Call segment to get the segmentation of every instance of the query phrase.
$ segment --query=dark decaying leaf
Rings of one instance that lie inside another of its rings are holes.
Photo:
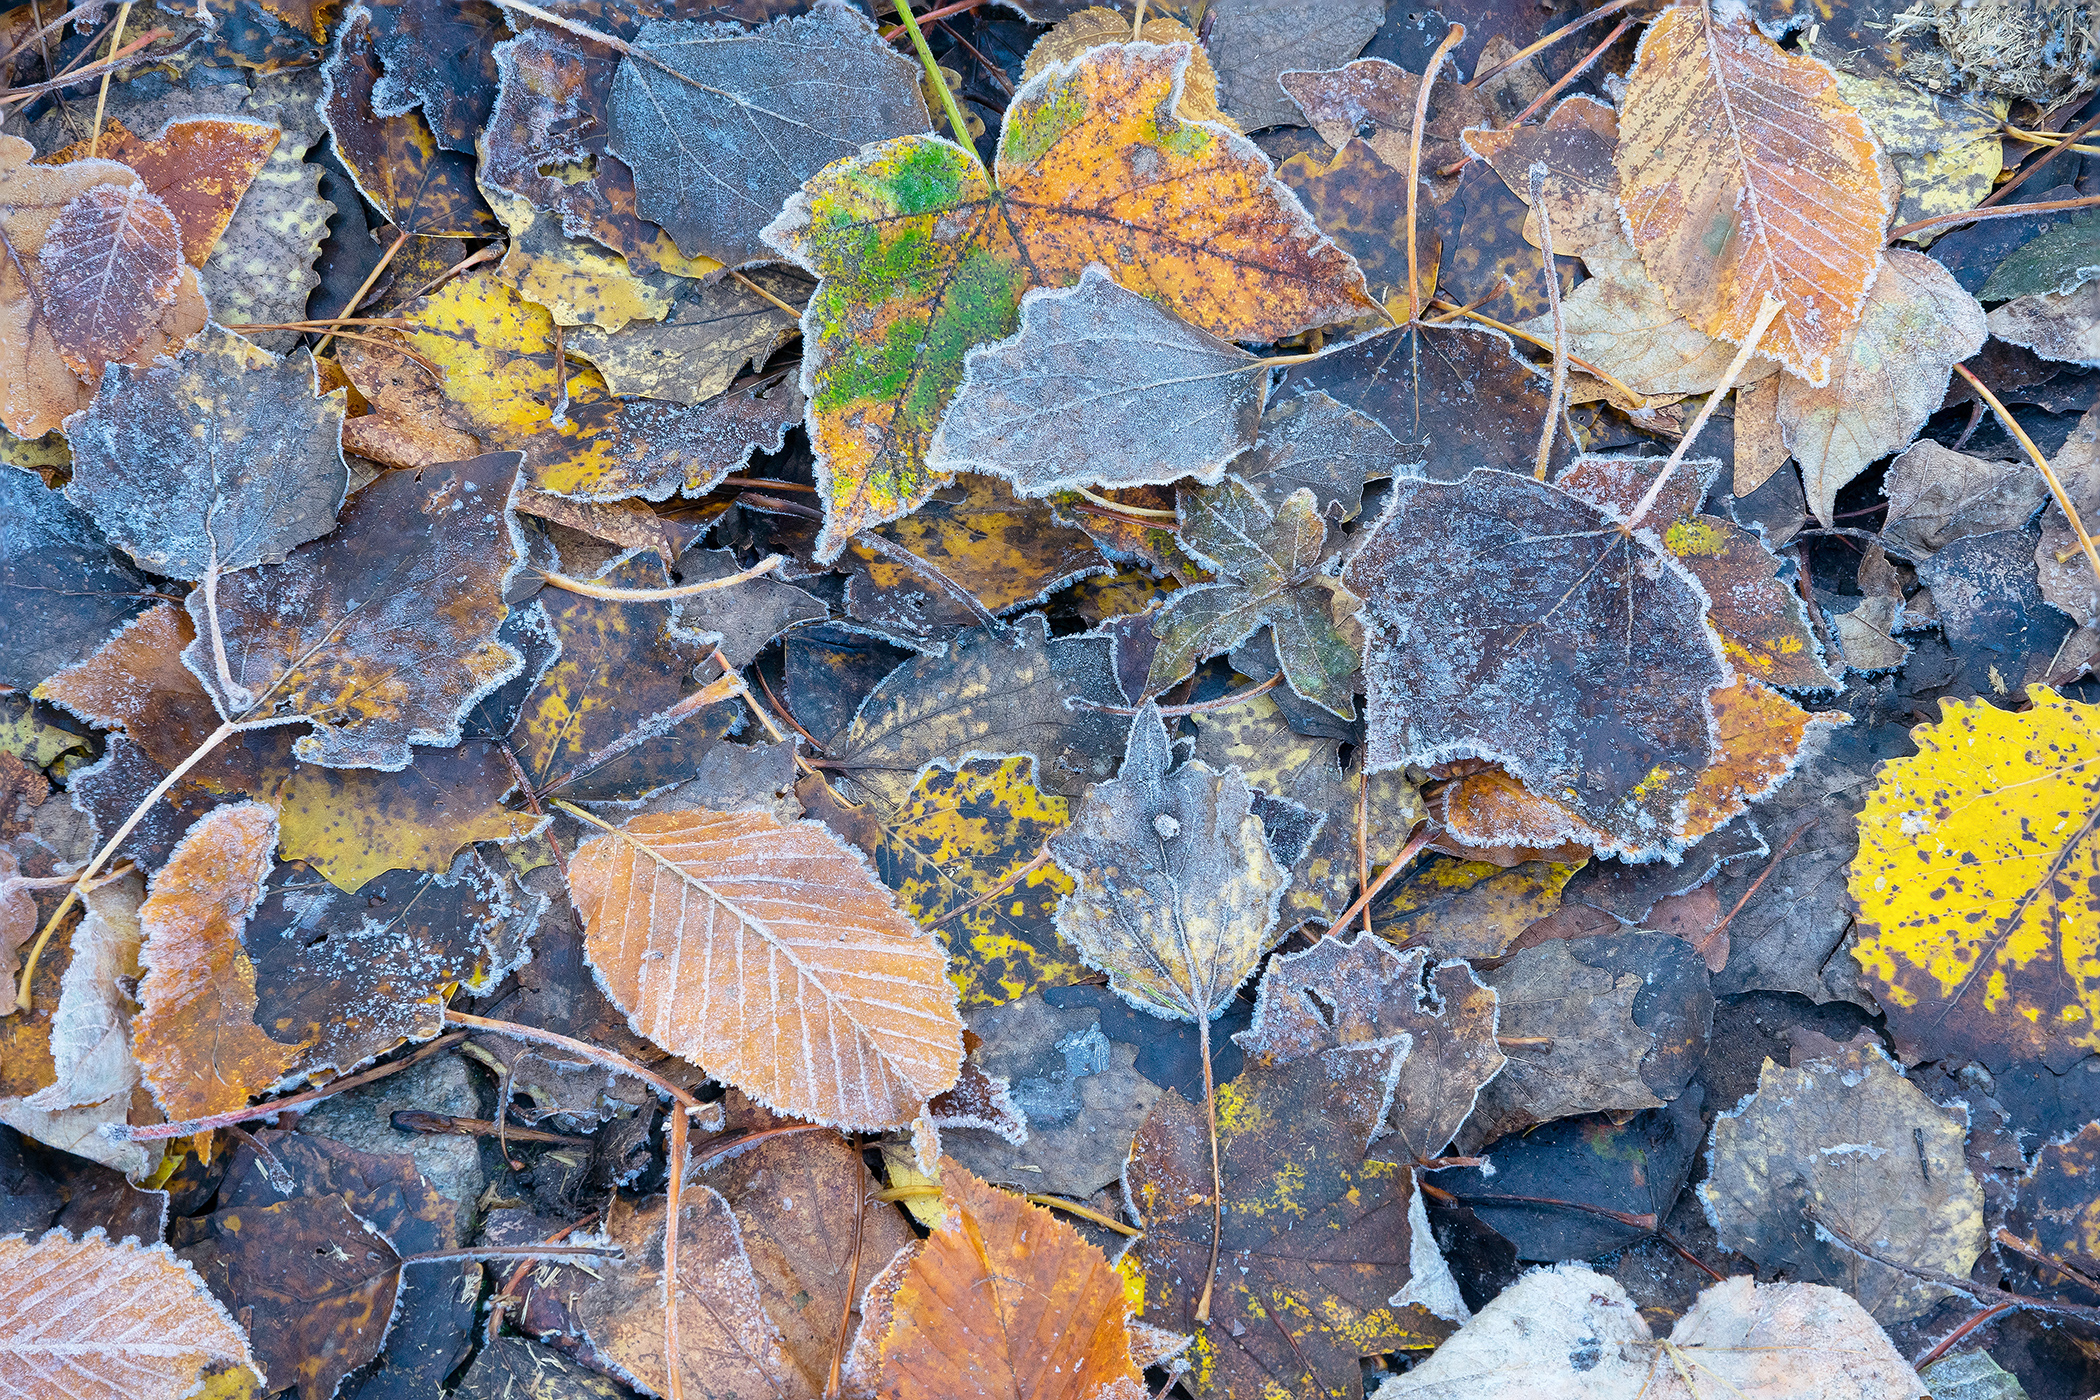
[[[491,52],[492,43],[505,36],[502,10],[482,0],[368,0],[373,50],[385,70],[373,93],[374,106],[383,115],[399,114],[419,104],[440,148],[472,154],[476,137],[491,113],[499,77]]]
[[[1221,107],[1244,131],[1302,121],[1291,97],[1278,82],[1278,75],[1290,71],[1320,71],[1355,58],[1377,30],[1385,14],[1376,3],[1317,4],[1299,0],[1223,0],[1204,13],[1207,44],[1218,72]]]
[[[338,440],[344,409],[340,393],[317,398],[317,372],[310,357],[281,360],[228,331],[212,325],[173,358],[138,369],[118,365],[83,416],[69,421],[75,470],[66,492],[131,556],[157,573],[190,580],[282,561],[290,549],[332,531],[349,482]]]
[[[1288,71],[1276,79],[1325,142],[1339,153],[1353,140],[1362,140],[1382,164],[1405,175],[1421,78],[1413,71],[1381,57],[1364,57],[1324,71]],[[1469,154],[1460,143],[1461,129],[1484,124],[1488,111],[1480,95],[1452,80],[1448,71],[1433,81],[1424,133],[1420,169],[1425,178]],[[1449,197],[1448,181],[1436,197]]]
[[[2100,1276],[2100,1200],[2093,1188],[2096,1166],[2100,1166],[2100,1122],[2092,1122],[2060,1140],[2044,1143],[2018,1187],[2017,1202],[2008,1219],[2008,1227],[2032,1248],[2083,1272],[2089,1278]],[[2046,1270],[2042,1276],[2053,1287],[2056,1281]]]
[[[1406,198],[1405,174],[1387,163],[1366,141],[1352,140],[1329,158],[1324,151],[1300,152],[1279,163],[1276,177],[1294,191],[1320,228],[1358,263],[1371,295],[1397,312],[1407,305],[1407,278],[1410,272],[1404,213]],[[1423,182],[1423,211],[1414,249],[1418,300],[1431,295],[1444,253],[1441,234],[1431,217],[1427,181]],[[1429,141],[1425,138],[1424,164],[1427,169]]]
[[[820,0],[809,12],[755,30],[660,21],[645,24],[634,41],[638,51],[623,58],[612,84],[610,147],[633,171],[640,214],[661,224],[688,256],[706,256],[734,267],[770,256],[756,235],[815,172],[871,143],[931,130],[913,63],[877,38],[874,25],[857,10],[835,0]]]
[[[1413,453],[1404,448],[1385,425],[1361,412],[1348,408],[1318,389],[1272,403],[1262,418],[1258,442],[1231,462],[1231,472],[1263,496],[1273,510],[1298,488],[1312,489],[1318,511],[1326,518],[1350,521],[1361,512],[1363,487],[1369,482],[1413,473],[1420,467]]]
[[[933,471],[973,470],[1007,476],[1023,495],[1040,496],[1075,486],[1125,487],[1167,483],[1186,476],[1214,484],[1232,459],[1254,443],[1270,372],[1259,359],[1119,284],[1096,262],[1068,289],[1031,291],[1020,300],[1020,329],[1006,340],[973,349],[926,457]]]
[[[89,517],[72,507],[61,492],[49,489],[32,473],[0,465],[0,628],[8,641],[0,649],[0,684],[27,691],[59,670],[83,660],[114,630],[145,607],[143,580],[132,576]]]

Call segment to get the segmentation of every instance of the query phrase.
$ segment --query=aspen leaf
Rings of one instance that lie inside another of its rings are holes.
[[[341,431],[343,449],[393,468],[419,468],[470,458],[480,453],[480,440],[464,428],[470,423],[458,406],[444,397],[444,377],[411,359],[404,352],[377,342],[343,342],[338,345],[334,362],[365,402],[368,411],[344,420]]]
[[[1813,388],[1826,385],[1844,338],[1858,320],[1877,271],[1879,251],[1896,192],[1880,166],[1880,147],[1863,119],[1839,97],[1832,69],[1816,59],[1785,53],[1756,29],[1743,6],[1709,0],[1681,0],[1664,11],[1644,34],[1621,108],[1617,162],[1625,221],[1648,272],[1692,325],[1714,338],[1741,344],[1768,293],[1784,304],[1760,348]]]
[[[804,316],[804,386],[827,516],[816,557],[829,562],[857,530],[909,513],[941,482],[925,453],[971,347],[1011,333],[1022,295],[1032,288],[1070,285],[1097,262],[1118,282],[1211,334],[1230,339],[1268,340],[1373,310],[1353,262],[1316,231],[1257,148],[1224,128],[1170,115],[1189,63],[1189,45],[1106,45],[1036,75],[1017,92],[1000,134],[996,195],[973,155],[940,138],[918,135],[876,145],[815,175],[762,234],[766,242],[821,278]]]
[[[0,466],[0,632],[7,640],[0,648],[0,684],[26,690],[93,653],[113,631],[142,610],[142,581],[134,575],[88,516],[29,472]]]
[[[1860,935],[1853,954],[1906,1054],[1972,1058],[1998,1070],[2018,1060],[2042,1059],[2060,1071],[2100,1045],[2100,984],[2091,973],[2100,929],[2100,781],[2094,760],[2100,747],[2100,709],[2034,686],[2029,710],[2015,714],[1982,701],[1943,701],[1941,719],[1911,732],[1920,752],[1881,764],[1859,818],[1860,848],[1850,867],[1848,886],[1859,907]]]
[[[209,326],[176,356],[140,369],[116,366],[85,413],[68,421],[76,468],[66,491],[118,545],[154,572],[191,580],[282,561],[292,548],[331,532],[348,486],[348,473],[339,448],[343,395],[319,396],[315,361],[281,360],[220,326]]]
[[[1115,780],[1092,787],[1070,826],[1049,838],[1047,849],[1078,886],[1059,903],[1058,929],[1088,964],[1108,973],[1111,986],[1133,1006],[1165,1019],[1214,1020],[1278,936],[1278,904],[1289,877],[1273,857],[1260,819],[1251,813],[1252,795],[1238,770],[1217,771],[1196,760],[1169,774],[1173,753],[1156,706],[1149,703],[1132,721],[1123,764]]]
[[[1890,463],[1884,482],[1890,506],[1883,533],[1902,551],[1928,555],[1966,536],[2023,528],[2042,507],[2049,490],[2029,463],[1991,460],[1955,451],[1929,439],[1915,444]]]
[[[796,320],[734,278],[723,276],[706,283],[681,282],[661,315],[613,331],[596,324],[579,327],[565,337],[569,352],[593,364],[605,378],[609,392],[623,397],[638,396],[686,404],[700,403],[728,389],[747,364],[759,366],[799,332]],[[747,278],[790,306],[808,300],[809,281],[790,269],[754,268]]]
[[[1374,3],[1358,0],[1343,4],[1314,3],[1310,0],[1223,0],[1203,13],[1206,45],[1218,73],[1221,107],[1244,130],[1302,123],[1299,111],[1278,77],[1287,72],[1318,72],[1355,58],[1378,30],[1385,13]]]
[[[938,943],[902,917],[859,855],[815,822],[784,825],[765,813],[688,811],[635,817],[622,830],[586,841],[569,864],[572,897],[587,926],[586,949],[594,971],[637,1032],[784,1113],[856,1128],[891,1127],[912,1121],[926,1101],[953,1084],[962,1061],[961,1025]]]
[[[136,180],[126,185],[100,184],[82,192],[64,206],[46,234],[37,262],[47,324],[60,356],[76,374],[93,383],[107,362],[128,359],[138,352],[165,309],[173,303],[184,275],[180,230],[170,209]]]
[[[1100,1251],[1048,1210],[985,1184],[950,1158],[941,1167],[942,1216],[925,1242],[914,1249],[889,1302],[889,1326],[882,1340],[874,1391],[885,1400],[924,1400],[1016,1394],[1051,1400],[1138,1400],[1147,1393],[1132,1357],[1128,1321],[1130,1303],[1121,1280]]]
[[[154,138],[141,138],[113,119],[105,123],[96,142],[96,156],[124,163],[136,173],[140,184],[168,210],[179,228],[183,258],[202,270],[255,178],[265,167],[284,133],[268,123],[238,118],[201,116],[170,119]],[[88,143],[82,141],[41,159],[44,164],[60,164],[88,155]]]
[[[931,130],[914,62],[879,39],[873,22],[838,0],[821,0],[807,12],[751,30],[659,20],[645,24],[633,41],[638,52],[623,57],[610,90],[610,149],[633,170],[639,213],[663,225],[683,252],[736,266],[768,257],[758,233],[808,178],[870,144]]]
[[[928,450],[927,465],[936,472],[972,470],[1007,476],[1025,496],[1041,496],[1076,485],[1112,488],[1168,483],[1184,476],[1215,484],[1231,460],[1254,443],[1270,372],[1261,360],[1117,284],[1100,264],[1090,264],[1072,288],[1032,290],[1020,299],[1020,330],[1009,339],[970,350],[964,373]]]
[[[1592,277],[1601,274],[1591,255],[1598,247],[1624,241],[1618,217],[1619,179],[1614,163],[1619,137],[1617,112],[1592,96],[1576,95],[1560,101],[1541,125],[1470,128],[1462,134],[1466,150],[1486,160],[1512,194],[1530,204],[1529,169],[1534,162],[1546,164],[1550,175],[1543,190],[1557,255],[1582,257]],[[1525,238],[1538,247],[1538,211],[1534,208],[1524,228]]]
[[[0,1384],[23,1396],[125,1397],[129,1400],[178,1400],[194,1393],[207,1366],[215,1362],[236,1364],[256,1373],[245,1334],[204,1286],[195,1271],[163,1245],[143,1246],[134,1239],[112,1244],[98,1228],[76,1240],[67,1230],[55,1229],[33,1241],[23,1234],[0,1240]]]

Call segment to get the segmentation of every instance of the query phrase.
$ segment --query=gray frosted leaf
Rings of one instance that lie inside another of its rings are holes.
[[[748,364],[762,365],[773,352],[799,332],[799,322],[726,273],[707,284],[681,278],[670,310],[658,321],[633,321],[618,331],[583,325],[567,332],[567,349],[598,368],[613,394],[696,404],[726,390]],[[808,300],[811,280],[796,270],[765,268],[755,270],[750,279],[792,306]]]
[[[1706,599],[1675,558],[1655,548],[1652,529],[1630,533],[1596,507],[1531,477],[1482,468],[1458,483],[1400,479],[1379,526],[1343,571],[1343,582],[1364,601],[1367,742],[1372,770],[1477,757],[1500,763],[1529,788],[1601,817],[1634,790],[1659,763],[1700,771],[1714,752],[1711,693],[1731,676],[1705,621]]]
[[[1273,857],[1260,819],[1251,812],[1252,794],[1238,769],[1216,770],[1196,760],[1169,774],[1173,750],[1156,705],[1148,703],[1131,725],[1123,766],[1115,779],[1091,788],[1070,826],[1046,842],[1052,858],[1078,883],[1060,902],[1056,927],[1090,965],[1108,973],[1111,988],[1134,1007],[1163,1018],[1196,1021],[1217,1017],[1278,938],[1278,905],[1289,878]]]
[[[1208,51],[1219,76],[1222,110],[1247,132],[1275,125],[1302,126],[1306,121],[1277,79],[1285,71],[1333,69],[1357,57],[1386,19],[1382,0],[1218,0],[1207,12]]]
[[[1258,443],[1232,462],[1233,473],[1263,495],[1274,507],[1299,488],[1311,489],[1321,513],[1346,522],[1361,512],[1363,487],[1368,481],[1421,473],[1422,452],[1403,445],[1385,425],[1316,389],[1302,396],[1273,403],[1263,416]]]
[[[218,325],[209,325],[172,361],[162,357],[144,368],[112,365],[90,407],[67,421],[75,468],[65,494],[89,514],[113,541],[154,572],[188,580],[282,561],[290,549],[331,532],[347,490],[348,474],[339,446],[344,407],[341,391],[316,398],[317,379],[310,357],[283,361]]]
[[[144,608],[147,584],[132,575],[89,519],[29,471],[0,464],[0,684],[24,691],[95,652],[113,631]]]
[[[732,23],[650,22],[634,42],[654,60],[631,54],[621,60],[611,88],[610,149],[633,170],[639,212],[664,227],[686,256],[708,256],[733,267],[773,256],[756,235],[812,174],[870,143],[932,129],[918,86],[918,68],[880,40],[871,21],[839,0],[822,0],[810,11],[751,31]]]
[[[1096,263],[1069,289],[1032,291],[1021,301],[1021,330],[1005,340],[969,351],[965,374],[930,446],[929,465],[937,471],[982,471],[1008,477],[1022,496],[1043,496],[1075,485],[1120,488],[1192,477],[1209,484],[1220,479],[1228,462],[1255,443],[1269,372],[1264,362],[1119,285]]]

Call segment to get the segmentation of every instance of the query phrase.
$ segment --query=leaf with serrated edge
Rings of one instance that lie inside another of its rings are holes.
[[[765,812],[686,812],[637,816],[624,828],[584,843],[569,865],[571,895],[586,924],[586,952],[597,977],[638,1033],[781,1112],[847,1128],[875,1130],[909,1123],[925,1102],[954,1084],[962,1062],[961,1023],[939,943],[902,916],[860,855],[814,821],[784,825]]]

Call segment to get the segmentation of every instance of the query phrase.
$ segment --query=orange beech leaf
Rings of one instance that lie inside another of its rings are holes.
[[[767,813],[691,811],[643,815],[582,845],[568,867],[572,899],[587,925],[586,952],[600,980],[637,1032],[779,1111],[841,1127],[873,1129],[910,1123],[926,1101],[955,1084],[962,1060],[961,1025],[940,942],[902,915],[859,853],[814,821],[783,824]]]
[[[139,918],[146,939],[140,955],[142,1011],[134,1022],[134,1047],[145,1081],[173,1120],[200,1117],[244,1106],[251,1095],[267,1090],[291,1067],[303,1045],[275,1042],[256,1026],[256,969],[241,945],[241,932],[262,896],[277,840],[276,813],[260,803],[245,802],[216,809],[191,829],[153,879]]]
[[[1863,118],[1840,98],[1832,69],[1815,59],[1782,51],[1759,32],[1741,3],[1681,0],[1656,18],[1641,43],[1621,109],[1617,165],[1627,225],[1649,273],[1680,313],[1706,334],[1741,345],[1768,292],[1785,305],[1762,342],[1766,353],[1814,387],[1827,384],[1834,355],[1862,313],[1897,190],[1880,165],[1880,147]]]
[[[976,1397],[1028,1396],[1032,1400],[1140,1400],[1146,1393],[1131,1359],[1128,1296],[1102,1252],[1051,1212],[985,1183],[948,1158],[940,1171],[945,1216],[908,1264],[889,1303],[889,1327],[881,1349],[874,1387],[881,1400],[972,1400]]]
[[[189,1266],[162,1244],[143,1248],[134,1238],[112,1244],[98,1227],[76,1240],[64,1229],[53,1229],[34,1242],[23,1235],[0,1238],[0,1393],[25,1397],[66,1397],[70,1400],[178,1400],[195,1392],[204,1369],[214,1362],[253,1367],[246,1337]]]

